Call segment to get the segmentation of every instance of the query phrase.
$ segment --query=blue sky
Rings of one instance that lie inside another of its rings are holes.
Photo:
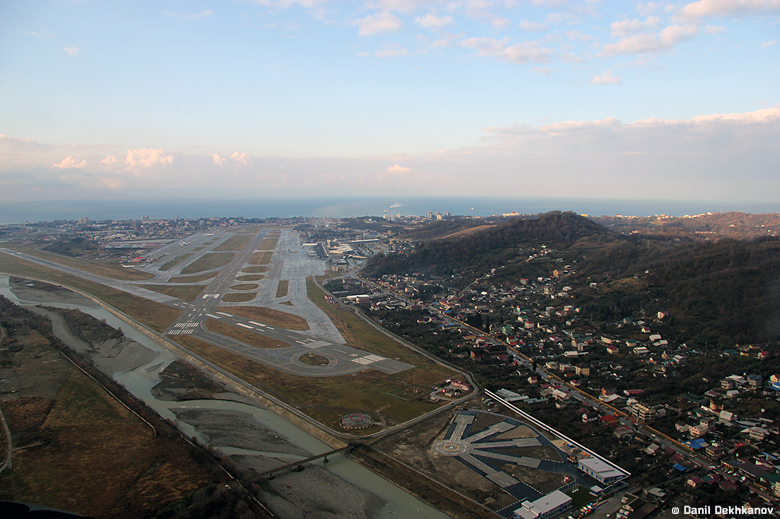
[[[189,1],[0,1],[0,200],[27,200],[141,197],[267,198],[299,195],[471,195],[772,201],[780,187],[780,0],[709,0],[672,2],[534,0],[379,0],[367,2],[327,0]]]

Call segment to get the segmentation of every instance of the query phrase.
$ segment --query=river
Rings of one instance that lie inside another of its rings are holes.
[[[46,306],[77,309],[105,322],[115,328],[121,328],[124,335],[156,353],[152,361],[133,369],[114,372],[113,378],[164,418],[172,420],[183,433],[204,445],[209,445],[209,437],[198,432],[193,425],[181,419],[181,411],[191,409],[240,412],[248,414],[259,424],[312,455],[320,454],[332,450],[329,446],[300,429],[284,418],[264,408],[239,402],[224,400],[195,400],[174,402],[159,400],[150,391],[160,380],[159,374],[178,357],[128,323],[101,307],[53,302],[45,302]],[[332,456],[327,464],[320,460],[314,463],[328,472],[353,486],[370,493],[387,504],[372,517],[378,519],[403,518],[418,519],[445,519],[449,516],[439,511],[345,456]],[[301,458],[287,453],[212,446],[223,455],[271,456],[289,462]],[[0,276],[0,294],[17,304],[24,306],[33,306],[42,302],[21,299],[11,290],[8,276]]]

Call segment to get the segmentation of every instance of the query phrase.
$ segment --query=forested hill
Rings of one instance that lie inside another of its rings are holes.
[[[491,228],[454,237],[416,243],[414,252],[403,255],[392,254],[375,258],[367,268],[367,274],[377,276],[394,273],[419,271],[440,275],[455,272],[466,276],[483,273],[491,269],[517,264],[519,259],[527,257],[528,249],[545,247],[559,249],[568,248],[579,240],[586,237],[617,237],[617,235],[598,224],[573,212],[554,211],[529,218],[517,218]]]

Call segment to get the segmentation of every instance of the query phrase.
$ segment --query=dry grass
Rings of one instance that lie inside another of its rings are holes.
[[[482,225],[467,229],[466,229],[452,233],[448,235],[437,238],[439,240],[441,240],[453,238],[465,236],[470,234],[484,231],[495,227],[495,225]]]
[[[276,296],[278,298],[284,297],[288,294],[289,282],[288,280],[280,280],[277,287]]]
[[[266,265],[270,263],[273,256],[273,252],[267,251],[265,252],[255,252],[251,257],[248,262],[249,265]],[[243,271],[248,272],[246,267]]]
[[[38,424],[31,433],[38,436],[37,445],[15,452],[13,475],[0,478],[4,490],[11,492],[15,500],[35,503],[98,517],[138,517],[147,515],[209,483],[214,477],[193,461],[184,443],[173,435],[155,439],[150,429],[79,371],[69,367],[70,372],[52,406],[28,406],[18,401],[11,403],[12,426],[16,432],[25,433],[23,428]]]
[[[247,329],[212,319],[206,320],[206,327],[213,332],[218,333],[237,340],[252,346],[260,348],[280,348],[290,346],[290,344],[286,342],[268,337]]]
[[[181,274],[193,274],[225,266],[235,257],[235,253],[221,252],[223,253],[209,253],[205,254],[183,269],[182,269]]]
[[[182,285],[178,286],[164,285],[142,285],[144,288],[173,297],[191,302],[197,299],[200,294],[205,290],[205,285]]]
[[[272,251],[276,248],[278,241],[279,234],[274,235],[270,233],[261,243],[258,248],[258,250],[265,251]]]
[[[290,330],[302,331],[310,329],[307,323],[302,317],[273,309],[264,307],[246,306],[237,306],[233,307],[220,307],[222,311],[237,315],[273,326],[276,326]]]
[[[340,430],[339,418],[347,413],[356,411],[369,412],[376,420],[380,415],[389,423],[400,423],[435,409],[438,405],[429,402],[425,392],[420,393],[415,400],[400,399],[390,394],[408,386],[412,381],[412,374],[407,372],[391,375],[368,369],[352,375],[332,377],[307,377],[288,374],[188,336],[178,336],[171,338],[250,384],[279,398],[292,405],[309,416],[332,428]],[[417,372],[417,385],[421,384],[421,378],[440,381],[440,375],[426,376],[426,372]]]
[[[250,275],[237,276],[235,281],[242,281],[240,282],[251,281],[257,281],[262,279],[266,277],[265,276],[260,274],[254,274]]]
[[[235,303],[252,301],[256,297],[256,293],[229,293],[222,296],[222,301],[227,302],[233,302]]]
[[[155,276],[152,274],[130,268],[125,268],[115,265],[89,259],[81,259],[69,257],[15,244],[4,244],[5,247],[58,264],[113,279],[131,281],[141,281],[151,279]]]
[[[0,271],[22,277],[31,277],[58,283],[78,289],[90,294],[155,330],[162,333],[180,314],[180,310],[109,287],[49,268],[32,263],[0,252]]]
[[[245,291],[254,290],[260,287],[259,286],[258,284],[254,284],[250,283],[248,284],[238,284],[231,286],[231,289],[236,290]]]
[[[240,235],[235,235],[227,239],[211,250],[216,252],[223,251],[239,251],[245,248],[255,235],[248,234],[238,234]]]
[[[268,271],[270,267],[264,266],[253,266],[251,267],[246,267],[242,269],[243,274],[244,273],[251,274],[263,273]]]
[[[183,276],[171,277],[168,282],[179,283],[195,283],[205,281],[213,278],[217,276],[218,272],[210,272],[212,273],[200,274],[201,275]]]
[[[187,259],[192,256],[192,253],[185,253],[165,263],[161,266],[159,268],[160,271],[168,271],[173,267],[181,263]]]

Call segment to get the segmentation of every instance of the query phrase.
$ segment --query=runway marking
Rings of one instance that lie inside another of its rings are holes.
[[[186,322],[184,323],[178,323],[174,325],[174,328],[188,328],[195,327],[199,325],[199,323],[193,322]]]
[[[266,327],[266,325],[264,324],[253,321],[249,321],[250,323],[255,325],[258,326],[262,327]]]
[[[252,327],[242,323],[236,323],[237,325],[247,329],[253,329]]]
[[[205,314],[209,317],[216,319],[220,319],[220,317],[209,313]]]
[[[170,335],[189,335],[193,333],[195,329],[191,328],[187,328],[185,329],[178,329],[172,330],[167,334]]]
[[[232,317],[232,314],[221,312],[217,311],[216,313],[226,317]]]
[[[369,355],[363,358],[376,362],[384,360],[386,358],[375,355]]]

